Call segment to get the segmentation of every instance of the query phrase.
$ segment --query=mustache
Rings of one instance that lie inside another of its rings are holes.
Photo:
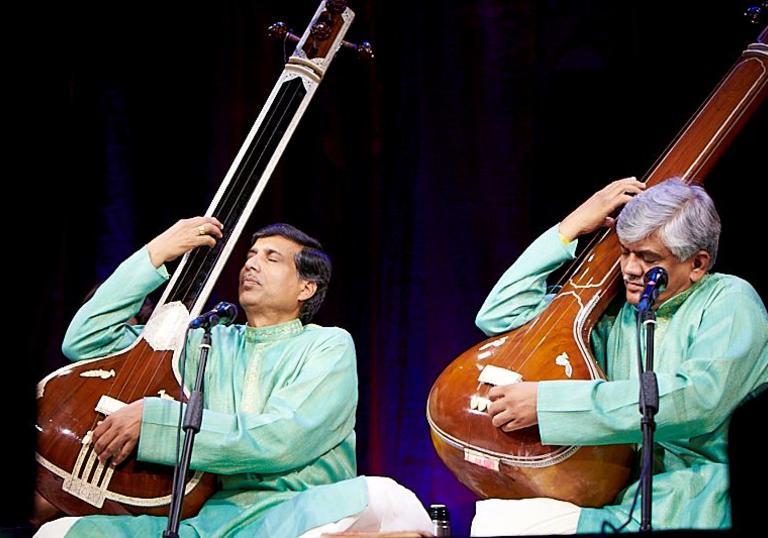
[[[244,275],[240,280],[241,284],[247,281],[254,282],[258,284],[262,284],[261,280],[257,277],[252,275]]]

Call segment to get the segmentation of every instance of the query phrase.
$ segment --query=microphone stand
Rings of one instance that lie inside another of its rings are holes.
[[[640,532],[651,531],[653,460],[653,444],[655,425],[654,417],[659,408],[659,395],[657,378],[653,370],[654,352],[654,334],[656,322],[655,313],[650,306],[647,310],[643,310],[638,313],[641,322],[646,328],[646,359],[645,372],[643,368],[642,361],[638,359],[638,366],[640,370],[640,386],[639,405],[642,416],[641,422],[642,438],[640,487],[641,491],[641,519]]]
[[[189,467],[195,434],[200,431],[203,411],[203,400],[202,395],[204,375],[208,353],[211,347],[211,341],[210,324],[206,324],[204,333],[200,347],[200,357],[194,389],[191,394],[186,406],[182,427],[185,432],[184,443],[180,460],[174,471],[174,482],[172,490],[172,496],[167,527],[163,534],[163,538],[178,538],[178,533],[183,502],[186,476]]]

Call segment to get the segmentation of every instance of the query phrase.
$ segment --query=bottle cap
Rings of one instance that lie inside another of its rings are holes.
[[[439,520],[441,521],[448,520],[449,516],[448,510],[445,504],[431,504],[429,508],[429,515],[432,520]]]

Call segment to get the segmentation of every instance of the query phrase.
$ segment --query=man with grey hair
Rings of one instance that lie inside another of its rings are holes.
[[[653,484],[653,529],[728,528],[732,524],[728,487],[727,431],[732,412],[749,394],[760,390],[768,380],[768,314],[759,296],[747,282],[734,276],[709,272],[717,255],[721,221],[711,199],[702,188],[674,178],[649,188],[632,177],[610,183],[536,240],[504,274],[482,306],[475,322],[489,336],[516,329],[542,312],[553,296],[545,294],[547,275],[575,256],[577,238],[602,226],[615,226],[620,244],[620,266],[627,293],[618,312],[602,315],[591,336],[594,354],[609,379],[571,382],[524,382],[490,389],[492,423],[505,432],[537,425],[543,443],[554,445],[598,445],[642,442],[638,405],[636,316],[647,270],[660,266],[668,272],[668,283],[657,299],[656,365],[660,399],[654,449],[656,463]],[[636,481],[620,492],[612,504],[601,508],[584,508],[554,499],[490,500],[478,502],[472,529],[472,536],[601,532],[607,527],[639,530],[640,509],[632,507],[639,485]],[[623,206],[617,220],[610,217]]]

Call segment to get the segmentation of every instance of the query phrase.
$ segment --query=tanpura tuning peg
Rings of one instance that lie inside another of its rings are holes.
[[[354,45],[356,53],[358,58],[364,60],[370,60],[374,58],[374,52],[371,43],[367,41],[363,41],[358,45]]]
[[[287,25],[283,22],[275,22],[267,28],[267,33],[268,37],[281,40],[286,38],[289,33],[292,37],[293,35],[288,30]]]
[[[267,33],[268,37],[281,40],[287,40],[296,43],[300,40],[300,37],[289,31],[287,25],[283,22],[275,22],[267,28]],[[356,55],[358,59],[366,60],[370,60],[374,58],[374,52],[371,43],[367,41],[363,41],[358,44],[353,43],[343,40],[341,44],[343,48],[353,51]],[[330,37],[331,30],[331,26],[325,22],[321,20],[311,27],[310,34],[317,40],[323,40]],[[337,7],[332,7],[332,2],[330,1],[325,5],[330,13],[335,13],[333,9],[340,9]],[[335,4],[344,4],[339,13],[343,11],[346,7],[346,0],[338,0]]]
[[[334,14],[340,14],[344,12],[347,7],[347,0],[328,0],[326,3],[326,9]]]
[[[768,14],[768,1],[764,1],[759,5],[754,5],[749,7],[745,10],[744,15],[750,23],[755,24],[759,24],[762,18]]]
[[[318,22],[311,28],[310,32],[313,37],[318,40],[324,40],[329,38],[331,34],[331,26],[324,22]]]

